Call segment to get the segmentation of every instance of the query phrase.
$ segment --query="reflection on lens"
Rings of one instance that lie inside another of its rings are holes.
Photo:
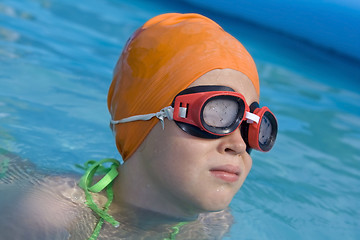
[[[261,122],[259,133],[259,143],[265,145],[269,144],[269,142],[271,138],[272,130],[272,126],[270,120],[264,115]]]
[[[229,127],[236,119],[238,112],[238,104],[236,101],[227,99],[213,99],[215,100],[210,100],[205,106],[203,110],[203,119],[206,124],[213,127]]]

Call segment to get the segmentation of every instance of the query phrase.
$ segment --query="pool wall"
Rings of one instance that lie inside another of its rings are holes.
[[[254,0],[250,1],[244,0],[229,0],[225,1],[219,0],[180,0],[178,1],[186,2],[198,7],[251,22],[294,37],[315,45],[340,54],[345,55],[360,62],[360,1],[352,0],[330,0],[326,1],[296,0],[289,1],[277,0],[268,1],[260,0]]]

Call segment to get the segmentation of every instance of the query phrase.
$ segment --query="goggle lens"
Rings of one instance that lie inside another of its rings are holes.
[[[269,145],[269,144],[271,140],[272,130],[272,126],[270,120],[264,115],[261,122],[260,126],[259,137],[259,143],[263,145]]]
[[[204,107],[203,110],[203,121],[209,126],[213,127],[226,128],[232,125],[236,119],[238,115],[239,107],[238,108],[238,103],[233,100],[227,99],[213,99],[209,101],[208,101]]]

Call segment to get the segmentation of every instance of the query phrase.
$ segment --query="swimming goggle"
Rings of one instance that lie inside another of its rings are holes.
[[[154,117],[159,118],[164,128],[164,117],[173,120],[184,131],[194,136],[202,138],[213,139],[219,138],[230,134],[239,128],[243,138],[247,146],[248,153],[252,148],[260,151],[269,151],[274,145],[277,133],[277,121],[273,113],[266,107],[259,108],[259,106],[256,102],[248,106],[243,95],[234,91],[233,89],[225,86],[205,85],[207,86],[198,86],[185,89],[175,96],[171,106],[165,107],[157,113],[142,115],[138,115],[115,121],[111,120],[111,124],[115,124],[143,120],[148,120]]]

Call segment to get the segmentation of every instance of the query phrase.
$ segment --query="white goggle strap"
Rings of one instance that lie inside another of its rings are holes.
[[[259,123],[260,117],[257,115],[250,112],[246,112],[245,117],[247,119],[247,123],[251,123],[250,124],[254,122]]]
[[[138,121],[140,120],[145,121],[149,120],[154,117],[157,117],[161,122],[163,130],[164,128],[164,118],[168,118],[169,120],[173,120],[173,113],[174,109],[170,106],[169,106],[160,110],[159,112],[155,113],[148,114],[142,115],[137,115],[126,118],[124,118],[120,120],[112,120],[111,118],[110,122],[113,124],[125,123],[129,122]]]

